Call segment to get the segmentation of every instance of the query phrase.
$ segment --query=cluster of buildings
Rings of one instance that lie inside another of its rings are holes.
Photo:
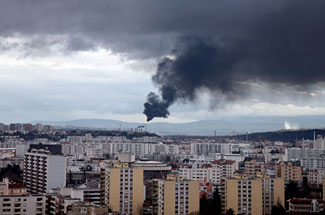
[[[29,132],[33,131],[42,132],[42,131],[47,132],[51,131],[54,129],[53,126],[49,125],[43,125],[39,123],[32,125],[34,124],[28,123],[23,124],[19,123],[14,123],[8,124],[0,123],[0,132]]]
[[[187,138],[179,140],[166,137],[145,136],[128,139],[123,136],[92,136],[91,132],[82,136],[68,136],[57,141],[40,138],[32,140],[25,140],[17,136],[3,136],[0,145],[0,168],[4,168],[8,165],[18,165],[23,171],[22,177],[23,183],[19,183],[4,177],[0,185],[0,214],[6,215],[17,214],[51,214],[55,215],[60,214],[158,214],[195,214],[200,212],[200,198],[212,199],[217,194],[221,199],[219,211],[224,215],[231,210],[236,214],[269,215],[274,206],[283,206],[289,214],[323,214],[325,171],[323,166],[325,153],[325,140],[321,136],[310,141],[305,140],[294,143],[276,142],[236,142],[231,140],[221,143],[211,139]],[[307,186],[313,191],[313,195],[288,198],[285,192],[293,182],[299,189]]]

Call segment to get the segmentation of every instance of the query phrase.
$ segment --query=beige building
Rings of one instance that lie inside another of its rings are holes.
[[[280,204],[285,207],[285,184],[284,179],[271,177],[268,175],[262,174],[258,174],[257,176],[261,181],[262,179],[262,195],[263,203],[262,201],[263,207],[263,214],[266,215],[270,215],[271,213],[272,206],[279,204]]]
[[[233,209],[236,214],[262,215],[260,214],[266,215],[271,214],[271,207],[279,202],[282,205],[284,205],[284,180],[280,178],[272,178],[266,175],[258,175],[258,177],[250,177],[242,175],[234,178],[224,179],[222,185],[222,214],[225,214],[228,209]]]
[[[168,215],[181,214],[186,215],[195,212],[199,212],[200,193],[199,183],[201,182],[197,181],[185,180],[181,177],[168,176],[167,180],[159,179],[153,179],[153,215]]]
[[[141,214],[144,198],[143,172],[143,168],[138,168],[130,167],[128,163],[117,163],[110,167],[106,167],[101,170],[101,203],[108,206],[112,211],[117,212],[121,214],[131,214],[136,215]]]
[[[245,168],[244,171],[246,175],[251,176],[255,176],[260,173],[263,173],[264,171],[264,164],[265,166],[264,162],[253,160],[249,160],[251,161],[245,161],[244,164]]]
[[[294,181],[301,182],[302,180],[302,175],[303,167],[294,162],[282,162],[276,165],[276,167],[275,172],[276,170],[276,176],[279,177],[283,178],[286,181]]]

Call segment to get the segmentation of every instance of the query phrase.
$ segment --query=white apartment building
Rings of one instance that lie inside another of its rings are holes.
[[[313,149],[320,150],[325,150],[325,138],[320,136],[318,136],[317,139],[316,138],[313,142]]]
[[[78,143],[61,143],[62,147],[62,151],[63,155],[84,155],[85,153],[85,144],[81,143],[80,144]]]
[[[301,166],[302,166],[306,169],[324,169],[325,167],[325,160],[323,156],[319,156],[321,157],[313,157],[303,158],[300,160],[301,164]]]
[[[159,145],[159,144],[139,143],[133,143],[125,142],[123,143],[110,143],[104,144],[103,149],[104,152],[110,154],[117,154],[122,152],[126,152],[135,154],[137,158],[138,157],[142,157],[149,154],[153,154],[154,148],[155,145]]]
[[[41,195],[33,196],[27,194],[27,189],[20,184],[15,184],[11,183],[7,178],[4,178],[2,182],[0,182],[0,214],[3,215],[45,215],[46,201],[46,197]]]
[[[48,152],[43,150],[33,150],[30,152],[25,154],[24,159],[24,168],[23,175],[24,183],[30,193],[35,194],[40,194],[47,193],[53,188],[60,188],[66,186],[66,158],[61,155],[52,155]]]
[[[224,143],[191,143],[191,154],[196,155],[207,155],[213,153],[220,153],[231,154],[232,150],[232,144]]]
[[[222,177],[226,177],[230,178],[234,176],[234,172],[238,169],[237,164],[235,161],[225,160],[216,160],[211,162],[211,164],[204,164],[199,167],[195,168],[190,168],[184,167],[179,169],[180,176],[184,178],[184,179],[193,180],[198,180],[202,182],[207,181],[205,182],[210,182],[218,184],[221,184],[221,181]]]
[[[318,185],[322,183],[322,179],[325,175],[325,169],[314,169],[312,170],[308,170],[307,175],[307,179],[309,184],[311,184]]]
[[[210,167],[211,168],[181,168],[179,169],[180,177],[183,177],[184,179],[191,180],[197,180],[201,182],[207,181],[208,182],[216,183],[217,184],[221,184],[222,172],[222,170],[218,168],[214,168]]]
[[[233,160],[229,160],[219,159],[221,160],[216,160],[211,162],[211,164],[213,167],[217,167],[221,169],[222,169],[222,173],[224,177],[233,177],[234,172],[237,170],[238,170],[238,162]]]
[[[20,215],[45,215],[46,213],[46,196],[40,195],[33,196],[31,195],[9,195],[7,196],[0,196],[0,214],[3,215],[15,215],[19,214]]]

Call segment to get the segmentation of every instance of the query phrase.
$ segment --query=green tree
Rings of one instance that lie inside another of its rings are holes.
[[[211,214],[216,215],[221,215],[221,197],[220,197],[218,188],[217,186],[215,191],[214,191],[212,200],[210,202],[210,206]]]
[[[6,177],[11,181],[13,181],[17,183],[22,183],[23,181],[23,172],[20,167],[20,166],[15,164],[11,165],[9,164],[7,167],[3,168],[0,169],[0,181],[2,181],[2,179]]]
[[[284,207],[278,202],[277,205],[274,205],[271,210],[271,215],[286,215],[286,211]]]
[[[218,190],[218,188],[217,187],[213,194],[212,198],[207,199],[205,195],[204,194],[200,200],[200,214],[203,215],[221,215],[221,199]]]
[[[200,200],[200,215],[209,215],[209,201],[204,194]]]
[[[233,209],[232,208],[229,208],[228,210],[227,208],[226,215],[234,215],[235,214]]]
[[[286,204],[285,202],[285,205],[287,209],[289,205],[287,200],[295,198],[299,198],[302,197],[301,194],[300,190],[298,186],[297,182],[293,181],[291,181],[287,184],[286,188],[285,193]]]

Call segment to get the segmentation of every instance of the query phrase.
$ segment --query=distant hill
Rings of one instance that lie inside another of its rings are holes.
[[[232,138],[233,138],[244,141],[247,137],[249,141],[255,141],[255,142],[268,140],[269,141],[275,141],[292,142],[299,141],[303,139],[307,140],[313,140],[314,136],[314,131],[317,137],[317,135],[325,136],[325,129],[300,129],[298,130],[284,130],[269,132],[252,133],[247,135],[239,135],[235,137],[233,135]]]
[[[163,135],[214,135],[215,131],[217,135],[241,134],[257,132],[278,131],[286,128],[289,129],[297,129],[302,128],[306,129],[319,128],[325,128],[325,116],[321,115],[313,116],[242,116],[222,117],[212,120],[204,120],[186,123],[179,123],[151,122],[147,125],[143,123],[134,123],[115,120],[103,119],[80,119],[68,121],[35,121],[31,123],[49,124],[55,126],[67,126],[84,128],[126,129],[135,128],[139,126],[147,126],[147,127],[148,131],[157,133]]]

